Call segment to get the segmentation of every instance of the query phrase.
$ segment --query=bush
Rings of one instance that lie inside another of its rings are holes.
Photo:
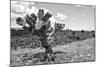
[[[75,38],[78,40],[80,40],[80,37],[78,36]]]
[[[18,36],[17,37],[13,37],[11,40],[11,47],[14,48],[18,47],[25,48],[36,48],[41,46],[41,41],[35,36],[31,37],[33,36],[20,36],[22,37]]]
[[[84,30],[81,30],[81,32],[84,32]]]
[[[55,32],[53,36],[54,38],[53,42],[50,44],[53,46],[59,45],[63,45],[71,42],[82,40],[84,40],[88,38],[95,37],[95,32],[93,33],[84,31],[86,32],[82,33],[81,31],[70,31],[72,32],[68,31],[67,32],[65,31],[58,31],[56,32]],[[42,43],[39,39],[40,39],[40,37],[31,35],[24,35],[22,36],[16,36],[11,38],[11,46],[13,49],[17,49],[17,47],[26,48],[34,48],[41,47]]]

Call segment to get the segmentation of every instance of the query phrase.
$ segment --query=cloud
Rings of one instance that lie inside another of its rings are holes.
[[[73,21],[77,20],[77,18],[73,18],[70,20],[74,20]]]
[[[25,6],[21,4],[15,2],[11,2],[11,12],[16,13],[24,13],[25,11]]]
[[[28,6],[36,4],[34,2],[30,2],[18,1],[11,1],[11,4],[20,4]]]
[[[84,14],[81,16],[85,17],[87,15]]]
[[[16,23],[16,18],[18,17],[22,17],[23,19],[26,14],[35,13],[35,15],[38,9],[33,5],[36,3],[32,2],[25,2],[15,1],[11,1],[11,26],[18,27],[20,26],[17,24]]]
[[[32,6],[31,10],[30,8],[26,8],[26,12],[24,13],[28,14],[32,14],[31,13],[37,14],[38,10],[35,6]]]
[[[85,6],[83,5],[81,5],[77,4],[73,6],[76,7],[80,7],[78,8],[83,7]]]
[[[66,19],[67,16],[63,14],[58,12],[56,17],[60,20],[62,20]]]
[[[32,11],[35,12],[37,10],[35,6],[33,5],[36,3],[32,2],[23,2],[15,1],[11,1],[11,12],[19,14],[23,14],[32,13]]]

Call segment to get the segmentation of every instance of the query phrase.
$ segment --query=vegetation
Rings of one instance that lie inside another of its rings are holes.
[[[53,38],[54,36],[54,42],[52,44],[53,46],[58,45],[65,45],[65,44],[77,41],[84,40],[90,38],[95,38],[95,32],[89,31],[85,31],[83,34],[81,31],[77,31],[63,30],[64,31],[59,31],[55,33],[54,32]],[[17,30],[19,31],[10,31],[13,32],[13,35],[10,36],[12,36],[11,41],[11,47],[14,48],[15,48],[15,45],[17,49],[17,47],[26,48],[34,48],[39,47],[43,44],[41,43],[38,44],[38,42],[40,42],[42,41],[40,41],[38,36],[34,35],[33,36],[29,34],[29,32],[25,30],[21,31]],[[23,45],[20,44],[23,43]],[[36,42],[34,41],[38,41]],[[32,45],[33,43],[33,47]],[[20,41],[17,41],[18,40]],[[27,44],[24,44],[25,43]]]
[[[46,61],[48,59],[50,61],[54,61],[54,54],[52,50],[52,46],[53,47],[57,45],[64,45],[68,43],[70,43],[76,41],[84,40],[90,38],[94,38],[95,36],[95,31],[87,31],[81,30],[83,31],[78,31],[66,30],[68,29],[64,30],[63,29],[65,26],[65,24],[57,23],[55,21],[55,25],[54,28],[55,26],[54,30],[50,25],[51,21],[49,21],[49,18],[53,16],[48,12],[45,14],[44,15],[44,11],[43,9],[39,9],[38,13],[37,14],[36,16],[34,13],[33,13],[29,15],[26,15],[23,20],[21,17],[16,18],[17,24],[20,24],[18,25],[23,26],[23,30],[16,30],[12,29],[11,32],[11,48],[15,50],[19,49],[18,48],[22,49],[27,48],[36,48],[41,47],[45,48],[45,53],[40,56],[44,55],[43,56],[43,58],[39,61]],[[26,25],[27,23],[28,25],[28,26]],[[32,54],[31,56],[33,56]]]

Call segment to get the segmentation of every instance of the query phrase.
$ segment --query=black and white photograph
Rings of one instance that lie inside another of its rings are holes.
[[[94,62],[95,60],[95,45],[96,47],[95,39],[96,25],[95,27],[96,22],[95,17],[95,12],[96,6],[94,5],[88,5],[61,3],[40,2],[33,1],[11,0],[10,3],[10,65],[11,67],[24,66],[46,65],[53,64],[62,64],[73,63]]]

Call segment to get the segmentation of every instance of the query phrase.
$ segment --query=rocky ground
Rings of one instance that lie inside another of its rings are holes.
[[[55,52],[55,56],[54,61],[42,61],[40,60],[44,58],[43,56],[45,55],[44,51],[45,53],[45,49],[43,48],[30,49],[28,48],[15,50],[11,50],[11,66],[15,66],[32,65],[44,64],[48,64],[61,63],[77,62],[82,62],[95,61],[95,39],[94,38],[88,39],[80,41],[69,43],[65,45],[58,45],[52,48],[53,52]]]

